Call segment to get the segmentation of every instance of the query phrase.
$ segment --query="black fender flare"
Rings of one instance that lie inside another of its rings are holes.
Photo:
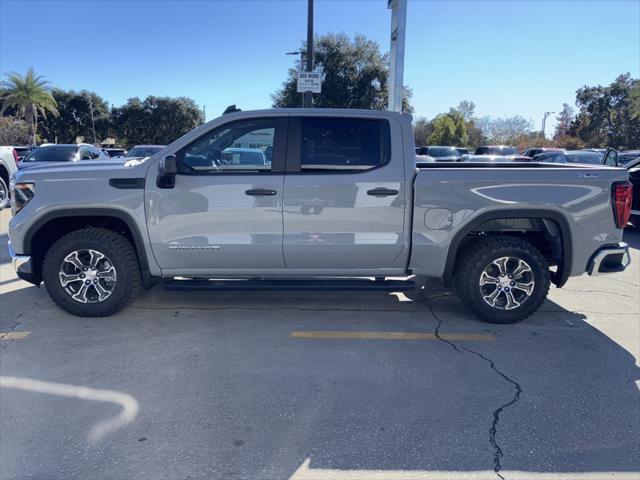
[[[62,209],[47,213],[34,222],[28,229],[25,234],[23,243],[26,256],[31,254],[33,239],[40,229],[51,221],[57,219],[61,219],[69,217],[98,217],[115,218],[123,222],[129,230],[133,239],[135,249],[138,257],[143,286],[149,289],[155,282],[150,272],[143,238],[136,224],[131,215],[118,209],[106,208],[74,208],[70,209]]]
[[[567,219],[561,214],[555,211],[550,210],[530,209],[509,209],[507,210],[493,211],[482,214],[472,220],[456,233],[450,243],[448,251],[445,269],[443,277],[443,282],[447,287],[452,285],[455,268],[456,260],[460,245],[466,236],[487,221],[511,218],[519,218],[548,219],[553,221],[558,225],[561,234],[562,254],[562,261],[558,265],[556,273],[552,275],[552,281],[559,288],[565,284],[569,277],[571,271],[572,259],[572,243],[571,230]]]

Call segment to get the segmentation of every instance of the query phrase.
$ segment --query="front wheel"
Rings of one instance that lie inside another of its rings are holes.
[[[133,298],[139,289],[140,275],[136,252],[127,238],[110,230],[90,227],[69,233],[55,242],[46,254],[43,265],[43,278],[47,291],[55,303],[64,310],[74,315],[86,317],[100,317],[114,314],[126,306]]]
[[[520,238],[503,236],[481,238],[464,252],[456,268],[456,288],[460,297],[472,312],[485,322],[501,324],[507,324],[519,322],[533,314],[542,304],[547,296],[550,284],[550,275],[547,261],[537,248],[529,242]]]

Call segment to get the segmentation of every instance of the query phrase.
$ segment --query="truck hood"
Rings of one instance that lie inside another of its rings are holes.
[[[108,160],[65,162],[36,162],[32,165],[27,165],[21,164],[19,170],[15,172],[14,176],[16,181],[29,181],[29,179],[43,179],[52,178],[61,179],[66,177],[73,178],[89,176],[108,175],[111,173],[118,174],[117,176],[128,175],[134,175],[133,171],[143,168],[145,172],[150,157],[143,158],[139,157],[134,157],[126,158],[122,157]]]

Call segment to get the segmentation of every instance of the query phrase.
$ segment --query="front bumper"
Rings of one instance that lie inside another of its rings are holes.
[[[594,254],[588,265],[587,272],[591,275],[599,275],[609,273],[617,273],[625,270],[630,263],[630,257],[627,244],[623,242],[618,243],[618,244],[601,248]]]
[[[19,255],[15,253],[12,247],[11,240],[8,243],[8,251],[11,258],[12,264],[15,271],[18,277],[26,281],[37,285],[39,282],[34,281],[34,276],[31,263],[31,257],[28,255]]]

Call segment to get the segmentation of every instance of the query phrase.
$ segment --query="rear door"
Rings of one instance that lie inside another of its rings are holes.
[[[408,249],[408,240],[404,234],[407,191],[412,185],[406,185],[402,143],[390,139],[402,139],[400,123],[384,118],[343,118],[327,117],[310,115],[291,116],[287,154],[287,172],[284,189],[284,256],[287,269],[313,269],[313,274],[333,274],[386,269],[404,269],[405,263],[402,253]]]
[[[165,274],[211,275],[224,273],[243,274],[268,274],[269,270],[284,269],[282,246],[282,203],[287,121],[287,115],[238,120],[214,127],[174,154],[179,168],[172,188],[160,188],[156,183],[156,173],[150,173],[147,179],[145,199],[149,233],[155,258]],[[265,157],[273,161],[265,162]]]

